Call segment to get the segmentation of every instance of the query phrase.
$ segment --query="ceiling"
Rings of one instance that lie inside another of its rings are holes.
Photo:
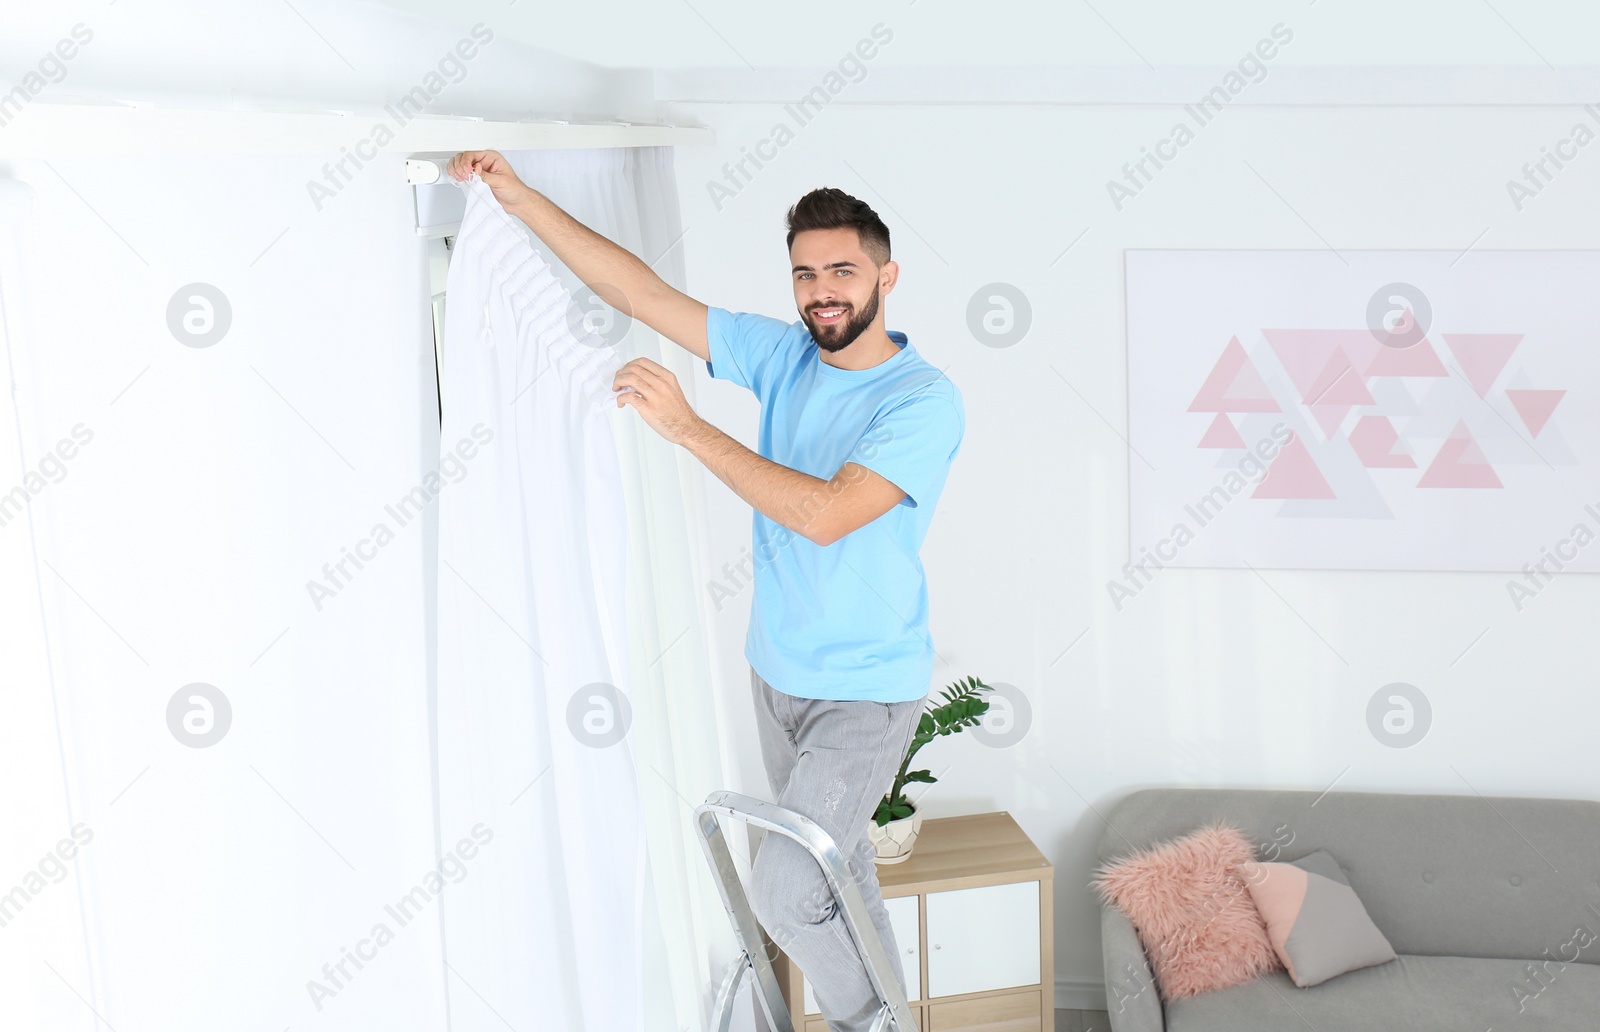
[[[875,66],[1135,65],[1231,65],[1282,21],[1294,35],[1277,63],[1321,65],[1525,65],[1555,67],[1600,64],[1600,6],[1578,0],[1233,0],[1223,3],[1188,0],[990,0],[980,5],[943,0],[914,0],[805,8],[737,0],[582,0],[568,5],[526,0],[378,0],[386,6],[463,27],[482,22],[508,39],[607,68],[727,68],[824,67],[834,65],[881,22],[893,36],[871,59]]]

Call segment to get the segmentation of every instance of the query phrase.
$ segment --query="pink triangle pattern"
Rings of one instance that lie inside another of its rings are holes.
[[[1410,455],[1395,452],[1394,447],[1398,441],[1398,434],[1388,417],[1380,415],[1366,415],[1359,419],[1349,434],[1349,442],[1363,465],[1368,468],[1415,468],[1416,462]]]
[[[1242,449],[1248,447],[1237,429],[1226,414],[1218,412],[1197,447],[1202,448],[1227,449]]]
[[[1417,487],[1462,488],[1501,488],[1503,485],[1463,421],[1459,420],[1418,483]]]
[[[1293,329],[1284,328],[1261,330],[1296,385],[1306,396],[1316,396],[1311,386],[1336,350],[1343,350],[1363,379],[1379,376],[1416,376],[1443,377],[1449,375],[1433,346],[1425,338],[1409,346],[1386,346],[1367,330]]]
[[[1443,338],[1462,365],[1466,377],[1480,397],[1486,397],[1490,388],[1523,338],[1523,334],[1444,334]]]
[[[1350,410],[1352,406],[1348,405],[1323,405],[1319,404],[1309,406],[1314,418],[1323,431],[1325,440],[1332,439],[1346,415]]]
[[[1315,397],[1314,386],[1321,372],[1332,362],[1343,344],[1350,342],[1351,331],[1316,329],[1265,329],[1261,331],[1304,401]]]
[[[1364,374],[1369,377],[1382,376],[1445,377],[1449,375],[1432,344],[1425,337],[1410,346],[1381,347],[1364,370]]]
[[[1260,373],[1250,361],[1238,339],[1235,335],[1229,341],[1189,408],[1189,412],[1278,412],[1282,411]]]
[[[1307,405],[1365,405],[1374,403],[1371,395],[1347,354],[1342,348],[1337,348],[1302,399]]]
[[[1413,311],[1407,307],[1403,307],[1404,318],[1396,325],[1396,333],[1384,332],[1382,339],[1378,341],[1385,349],[1403,349],[1412,346],[1403,343],[1406,336],[1416,328],[1416,321]],[[1373,330],[1373,336],[1377,338],[1377,331]]]
[[[1542,389],[1506,389],[1506,394],[1533,435],[1537,437],[1547,423],[1554,409],[1565,394],[1566,390]]]
[[[1297,434],[1292,434],[1251,496],[1253,498],[1278,499],[1332,499],[1336,497],[1334,491],[1321,473],[1306,446]]]

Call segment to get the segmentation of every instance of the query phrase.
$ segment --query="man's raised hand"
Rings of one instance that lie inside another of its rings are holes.
[[[475,173],[488,186],[503,208],[509,210],[527,197],[532,190],[519,179],[504,156],[495,150],[460,151],[447,162],[447,172],[454,181],[464,181]]]

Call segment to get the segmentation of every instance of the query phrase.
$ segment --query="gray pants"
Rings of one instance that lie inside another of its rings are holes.
[[[882,900],[868,827],[883,796],[890,790],[925,706],[926,698],[896,703],[808,699],[784,694],[751,670],[759,742],[775,803],[810,818],[832,837],[848,865],[904,992],[905,978],[901,957]],[[816,860],[802,845],[786,836],[768,832],[757,847],[751,875],[750,906],[774,943],[802,969],[823,1015],[834,1032],[866,1032],[881,1005],[868,979],[865,962],[851,935]]]

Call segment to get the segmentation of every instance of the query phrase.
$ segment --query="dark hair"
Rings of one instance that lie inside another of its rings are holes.
[[[890,235],[888,227],[866,203],[836,188],[824,187],[815,189],[804,195],[787,213],[787,246],[791,248],[796,234],[806,230],[842,228],[853,228],[857,230],[860,246],[879,269],[890,260]]]

